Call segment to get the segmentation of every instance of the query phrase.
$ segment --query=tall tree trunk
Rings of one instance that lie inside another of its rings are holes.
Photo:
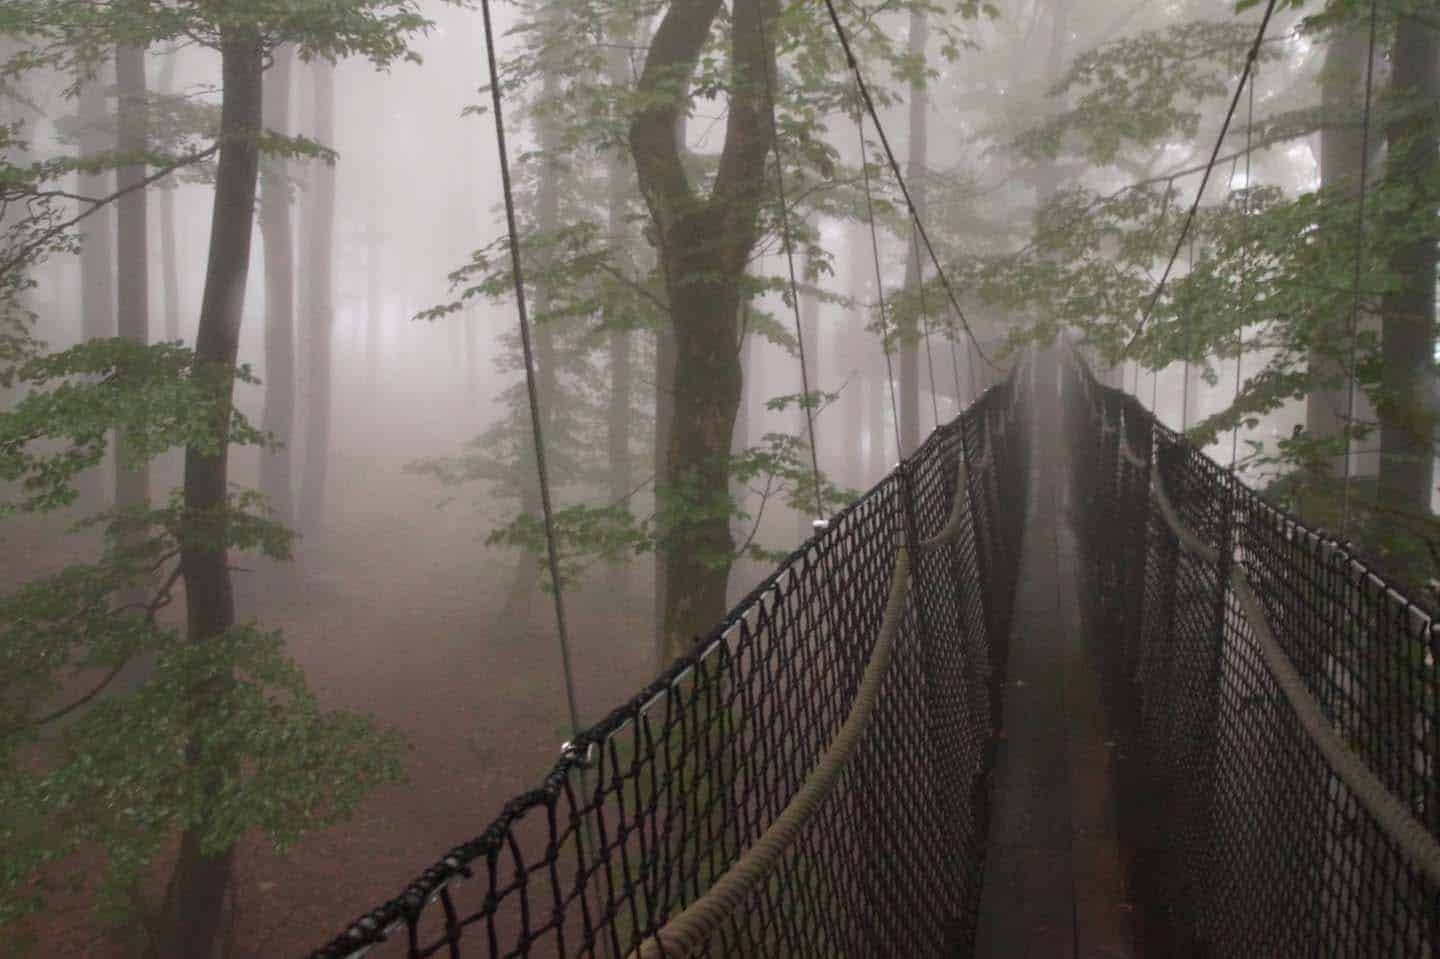
[[[253,28],[230,28],[221,35],[222,72],[221,147],[216,171],[215,194],[205,282],[195,346],[197,378],[219,403],[221,409],[213,426],[216,436],[227,436],[252,234],[258,170],[257,136],[262,124],[262,43]],[[222,532],[217,542],[213,516],[227,505],[229,444],[222,440],[215,449],[192,445],[186,449],[183,495],[186,524],[203,524],[205,532],[183,538],[181,565],[185,585],[188,643],[222,642],[235,621],[234,597]],[[224,785],[218,770],[204,786],[206,798],[198,821],[186,827],[167,894],[159,946],[160,959],[193,959],[210,956],[221,924],[224,900],[231,874],[234,846],[207,851],[203,841],[215,825],[210,818],[213,801]],[[201,709],[212,690],[197,690],[191,707]],[[193,740],[188,749],[189,761],[198,762],[202,744]]]
[[[669,477],[670,447],[675,421],[676,349],[673,328],[668,319],[663,318],[655,332],[656,341],[655,348],[654,445],[653,449],[654,475],[653,487],[656,492],[656,515],[660,519],[661,505],[659,491]],[[669,590],[667,585],[669,549],[664,527],[657,524],[658,533],[654,561],[654,665],[658,670],[668,663],[669,644],[666,629],[666,613]]]
[[[1358,198],[1364,134],[1356,123],[1361,114],[1367,57],[1368,29],[1363,21],[1341,28],[1330,41],[1321,76],[1323,126],[1320,135],[1320,174],[1322,191]],[[1339,440],[1345,433],[1350,394],[1347,361],[1350,317],[1348,309],[1343,309],[1323,327],[1308,355],[1309,371],[1321,381],[1312,387],[1306,398],[1306,429],[1310,440]],[[1316,464],[1321,471],[1334,474],[1342,472],[1344,452]]]
[[[176,238],[175,209],[175,193],[178,188],[172,177],[170,182],[164,183],[159,191],[161,270],[165,309],[164,318],[165,337],[167,341],[175,341],[181,338],[178,253]],[[164,56],[158,83],[159,91],[164,94],[175,94],[174,77],[178,55],[173,51]]]
[[[333,253],[336,183],[334,166],[325,162],[314,166],[302,219],[305,249],[301,289],[301,316],[308,332],[305,410],[305,457],[300,489],[298,525],[311,533],[323,527],[331,428],[334,307],[333,302]],[[311,63],[313,117],[311,122],[315,138],[324,145],[334,145],[334,63],[322,58]]]
[[[259,223],[263,239],[265,294],[265,396],[261,428],[276,437],[282,445],[279,449],[261,455],[260,490],[279,520],[288,526],[294,524],[292,445],[295,415],[295,266],[288,163],[282,156],[267,156],[262,164]],[[287,44],[275,50],[264,93],[263,118],[267,128],[278,133],[290,133],[290,102],[293,50]]]
[[[632,335],[628,319],[618,307],[612,304],[606,308],[608,366],[611,386],[607,412],[607,453],[610,502],[619,502],[629,495],[634,485],[634,467],[631,450],[631,423],[633,399]],[[607,226],[610,247],[619,268],[623,270],[630,266],[629,243],[626,227],[627,172],[622,151],[616,147],[607,158]],[[617,90],[628,86],[627,59],[623,46],[634,31],[627,23],[612,31],[616,45],[607,55],[607,79]],[[617,563],[612,568],[610,580],[612,591],[624,592],[629,565]]]
[[[144,162],[128,162],[117,169],[117,189],[131,189],[116,202],[117,298],[117,330],[119,337],[143,345],[149,343],[148,236],[146,191],[140,186],[147,172]],[[114,52],[118,101],[117,152],[123,156],[139,158],[147,149],[145,48],[119,45]],[[145,506],[149,498],[149,463],[129,464],[123,450],[127,440],[124,430],[117,430],[115,464],[115,504],[118,510],[138,510]],[[134,689],[149,670],[142,664],[123,677],[121,689]],[[122,600],[127,603],[144,602],[143,590],[131,590]]]
[[[888,373],[884,371],[873,371],[866,379],[868,386],[868,396],[866,401],[869,447],[869,463],[867,485],[873,485],[887,472],[896,452],[887,436],[887,414],[891,408],[888,387]]]
[[[1407,518],[1396,525],[1413,533],[1420,518],[1430,516],[1432,485],[1433,388],[1435,295],[1437,257],[1435,219],[1439,205],[1433,184],[1440,158],[1440,133],[1433,115],[1433,104],[1440,96],[1440,39],[1432,27],[1403,14],[1398,19],[1392,54],[1391,89],[1412,108],[1390,123],[1386,131],[1388,152],[1387,179],[1412,191],[1410,207],[1400,213],[1409,237],[1392,251],[1389,268],[1400,278],[1400,288],[1384,295],[1382,302],[1382,395],[1380,404],[1381,448],[1378,495],[1387,508]]]
[[[903,455],[908,456],[918,447],[921,433],[919,403],[921,377],[919,369],[920,323],[910,322],[901,332],[899,380],[902,387],[900,406],[900,432]],[[906,175],[917,215],[923,220],[926,212],[924,180],[927,162],[927,133],[928,87],[923,73],[917,72],[911,80],[909,94],[909,152]],[[908,54],[923,63],[928,39],[928,21],[925,10],[912,9],[910,16]],[[913,294],[918,291],[923,275],[920,253],[914,242],[909,242],[905,286]]]
[[[845,271],[849,277],[847,295],[856,306],[846,312],[834,339],[833,349],[837,379],[842,382],[841,415],[845,428],[840,431],[839,441],[842,445],[844,483],[850,488],[860,488],[864,486],[865,465],[863,457],[863,429],[865,401],[864,380],[866,336],[864,332],[865,316],[861,305],[865,292],[863,273],[865,240],[863,227],[859,221],[851,221],[846,227]]]
[[[80,243],[82,336],[86,340],[116,336],[117,330],[114,279],[115,260],[114,241],[115,224],[110,207],[95,211],[80,223]],[[100,73],[80,89],[78,113],[82,127],[79,139],[81,157],[92,158],[105,154],[112,145],[102,129],[108,112],[105,92],[106,78]],[[102,469],[98,468],[82,474],[77,484],[83,503],[99,508],[106,503]],[[91,173],[81,173],[78,178],[79,192],[85,196],[99,198],[113,193],[113,175],[110,170]]]
[[[741,392],[741,374],[737,346],[741,279],[757,236],[766,158],[771,148],[773,107],[762,78],[775,74],[774,48],[761,23],[775,19],[775,0],[734,0],[731,13],[731,74],[725,142],[709,197],[698,197],[689,179],[676,138],[677,120],[687,106],[688,84],[722,3],[718,0],[677,0],[670,4],[654,35],[639,84],[642,107],[630,127],[630,142],[642,192],[649,208],[666,283],[675,347],[674,422],[684,427],[672,430],[663,486],[684,492],[687,510],[670,517],[665,556],[664,659],[682,655],[723,616],[734,545],[727,510],[716,508],[729,494],[729,448]]]

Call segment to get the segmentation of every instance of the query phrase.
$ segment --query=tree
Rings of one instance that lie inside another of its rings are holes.
[[[115,49],[115,71],[118,96],[116,148],[123,164],[117,169],[116,186],[121,195],[116,204],[117,296],[117,332],[120,337],[143,346],[149,342],[149,277],[147,196],[142,188],[146,173],[144,158],[147,148],[145,49],[142,45],[120,44]],[[127,462],[124,457],[115,456],[115,504],[117,510],[144,510],[150,497],[148,464]],[[117,449],[127,445],[124,435],[115,436]]]
[[[262,6],[150,8],[53,5],[25,22],[25,48],[4,66],[7,71],[49,66],[91,77],[98,52],[148,41],[202,38],[221,50],[222,105],[213,143],[177,157],[160,157],[128,193],[82,199],[78,216],[63,209],[73,195],[50,186],[76,170],[135,165],[135,157],[62,159],[17,170],[6,160],[6,202],[23,201],[26,215],[7,229],[0,258],[0,290],[24,290],[27,272],[52,253],[75,247],[74,227],[149,183],[216,155],[215,198],[204,295],[195,349],[106,337],[49,355],[11,323],[4,379],[27,387],[27,396],[0,415],[0,476],[11,484],[0,512],[44,512],[75,501],[74,479],[104,456],[110,429],[126,443],[117,456],[140,463],[175,445],[185,447],[184,488],[162,508],[116,509],[89,520],[107,534],[102,557],[24,585],[0,603],[0,925],[14,923],[35,908],[45,874],[78,850],[103,847],[108,865],[100,907],[111,914],[135,910],[136,881],[178,835],[180,841],[164,900],[152,918],[150,950],[163,959],[209,955],[221,922],[234,844],[248,830],[259,827],[280,845],[347,816],[370,786],[399,778],[398,741],[358,715],[321,711],[276,634],[236,620],[228,557],[233,548],[288,556],[289,532],[260,514],[258,496],[229,488],[229,445],[267,441],[233,410],[233,383],[254,380],[236,362],[261,149],[315,156],[314,142],[261,133],[261,73],[268,48],[293,41],[305,56],[361,54],[380,64],[408,54],[404,37],[427,23],[404,2],[367,8],[316,8],[300,16]],[[37,766],[30,751],[40,729],[88,704],[139,656],[154,656],[153,676],[129,696],[108,698],[76,720]],[[58,709],[51,708],[67,670],[97,681],[94,690]],[[155,617],[182,583],[187,607],[184,632],[164,628]],[[118,604],[115,597],[157,581],[141,604]]]
[[[171,181],[160,185],[159,204],[161,252],[161,267],[165,309],[165,340],[175,341],[180,339],[180,317],[182,312],[179,293],[179,272],[175,217],[175,186]],[[165,56],[158,80],[159,91],[166,95],[174,95],[174,74],[178,55],[173,50]]]
[[[305,530],[314,531],[323,527],[333,397],[332,368],[334,317],[333,291],[334,281],[333,260],[336,186],[333,162],[324,162],[312,170],[302,223],[305,240],[300,309],[306,332],[305,459],[300,485],[298,521]],[[311,62],[309,72],[313,87],[313,114],[311,120],[316,139],[327,144],[334,140],[334,64],[322,59]]]
[[[1422,585],[1440,539],[1429,511],[1431,461],[1434,228],[1434,128],[1425,104],[1433,103],[1436,50],[1423,45],[1404,5],[1382,4],[1377,11],[1394,69],[1370,138],[1387,144],[1386,172],[1370,178],[1363,199],[1357,188],[1365,105],[1361,95],[1369,5],[1335,0],[1292,26],[1336,66],[1309,82],[1316,61],[1287,55],[1285,21],[1277,20],[1262,48],[1253,126],[1243,102],[1211,183],[1233,183],[1203,198],[1182,259],[1157,299],[1154,272],[1165,264],[1218,131],[1203,118],[1222,115],[1254,36],[1254,22],[1201,21],[1161,25],[1080,53],[1055,88],[1070,96],[1070,106],[1009,139],[1023,156],[1084,160],[1080,181],[1057,191],[1039,214],[1034,232],[1022,249],[955,263],[959,284],[979,290],[988,302],[1031,319],[1022,337],[1046,338],[1068,325],[1112,361],[1137,359],[1154,371],[1182,361],[1211,386],[1244,355],[1246,376],[1218,411],[1188,423],[1192,439],[1204,445],[1233,430],[1253,430],[1268,416],[1341,403],[1306,429],[1270,442],[1247,438],[1238,468],[1266,480],[1269,494],[1288,508],[1303,508],[1309,521],[1350,534],[1398,581]],[[1337,430],[1354,437],[1374,429],[1362,416],[1367,405],[1379,412],[1383,479],[1378,497],[1362,477],[1342,492],[1330,464],[1344,451]],[[1276,148],[1321,135],[1322,187],[1316,191]],[[1344,425],[1352,369],[1358,417]],[[1235,187],[1241,162],[1254,167],[1253,181]],[[1165,156],[1174,143],[1188,144],[1189,157]],[[1361,201],[1366,206],[1364,234],[1356,230]]]
[[[265,399],[261,429],[278,439],[278,446],[261,460],[260,489],[279,521],[287,525],[294,523],[293,480],[291,446],[295,416],[295,267],[289,167],[284,155],[267,156],[262,167],[259,222],[263,234],[265,294]],[[283,134],[288,132],[294,51],[282,46],[273,52],[273,61],[265,86],[262,113],[266,128]]]
[[[1382,373],[1378,398],[1381,451],[1377,500],[1386,510],[1387,526],[1403,543],[1428,526],[1434,489],[1433,466],[1437,236],[1435,221],[1440,209],[1440,129],[1433,107],[1440,97],[1440,43],[1432,23],[1421,21],[1404,7],[1397,13],[1391,57],[1392,69],[1390,84],[1397,108],[1384,129],[1388,152],[1385,176],[1391,193],[1401,204],[1390,208],[1385,226],[1396,238],[1389,252],[1388,266],[1395,279],[1381,300]],[[1390,547],[1402,564],[1412,560],[1400,542]]]
[[[900,332],[899,380],[901,385],[900,420],[899,428],[903,455],[909,456],[920,444],[919,385],[919,323],[911,321]],[[928,89],[923,69],[916,69],[909,83],[909,153],[906,175],[915,204],[916,213],[923,221],[926,217],[925,189],[927,142]],[[916,8],[910,14],[908,53],[919,64],[924,64],[928,36],[928,19],[924,9]],[[919,291],[923,273],[920,248],[912,242],[906,263],[906,290]]]
[[[109,207],[99,210],[82,224],[80,244],[82,334],[85,339],[110,337],[116,333],[116,304],[114,284],[114,218]],[[108,117],[103,79],[97,75],[82,87],[78,102],[79,140],[82,156],[93,159],[103,156],[110,146],[105,129]],[[77,177],[80,194],[92,197],[103,197],[112,193],[113,169],[82,170]],[[104,502],[101,477],[98,471],[82,479],[85,498],[88,503],[99,504]]]
[[[1365,131],[1353,121],[1362,115],[1368,47],[1368,28],[1362,20],[1353,19],[1337,27],[1330,39],[1321,73],[1321,109],[1325,120],[1319,135],[1321,193],[1335,201],[1348,197],[1346,208],[1358,203]],[[1324,328],[1309,349],[1308,367],[1314,382],[1306,397],[1306,433],[1318,449],[1313,468],[1327,474],[1338,473],[1348,448],[1351,391],[1348,364],[1350,310],[1342,310]],[[1371,143],[1379,147],[1383,137],[1374,136]]]

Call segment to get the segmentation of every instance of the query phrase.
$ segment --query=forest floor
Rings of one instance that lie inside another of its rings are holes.
[[[282,856],[256,835],[238,850],[232,959],[298,957],[323,944],[360,914],[401,892],[409,881],[455,846],[480,834],[512,795],[538,785],[569,735],[558,650],[546,595],[537,594],[528,625],[496,622],[515,560],[481,545],[484,521],[462,502],[436,511],[434,489],[413,477],[338,489],[328,505],[325,534],[299,545],[290,587],[255,596],[259,576],[237,581],[240,614],[282,631],[323,706],[373,713],[380,723],[399,730],[410,743],[405,763],[410,781],[371,793],[351,821],[305,838]],[[619,705],[651,678],[650,599],[637,571],[633,589],[618,597],[608,586],[569,596],[573,652],[582,722],[592,722]],[[41,956],[118,959],[126,953],[94,929],[84,897],[54,904],[38,931]],[[33,551],[24,570],[0,568],[0,582],[37,573]],[[374,464],[341,464],[340,476],[376,475]],[[71,543],[45,553],[79,550]],[[56,555],[53,564],[80,557]]]

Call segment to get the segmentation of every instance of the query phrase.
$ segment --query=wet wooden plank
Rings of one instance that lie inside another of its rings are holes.
[[[992,786],[992,815],[976,951],[977,958],[1050,957],[1057,959],[1128,959],[1135,955],[1132,921],[1115,821],[1114,755],[1106,739],[1098,660],[1086,646],[1076,594],[1078,561],[1063,499],[1064,466],[1059,437],[1046,434],[1042,428],[1032,460],[1031,495],[1013,625],[1003,712],[1005,727]]]

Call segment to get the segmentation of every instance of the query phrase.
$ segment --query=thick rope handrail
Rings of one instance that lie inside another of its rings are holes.
[[[911,575],[911,562],[908,547],[898,547],[886,606],[874,647],[850,711],[834,739],[804,783],[761,837],[705,893],[665,924],[628,955],[628,959],[685,959],[695,953],[729,914],[733,913],[764,879],[796,837],[815,808],[831,793],[852,754],[872,715],[889,668],[904,613]],[[919,544],[921,554],[958,540],[963,527],[964,505],[968,500],[968,470],[963,457],[958,457],[957,484],[949,519],[940,532]]]
[[[1424,824],[1417,820],[1409,808],[1376,776],[1364,759],[1348,745],[1329,720],[1269,626],[1268,618],[1243,569],[1232,563],[1228,582],[1247,620],[1267,668],[1309,739],[1314,743],[1329,766],[1372,817],[1383,832],[1430,883],[1440,887],[1440,844]],[[1166,495],[1159,472],[1152,463],[1151,490],[1164,521],[1184,549],[1201,557],[1206,563],[1218,563],[1220,552],[1183,525]]]
[[[965,511],[964,504],[968,489],[968,481],[969,471],[963,456],[957,456],[957,478],[955,494],[952,498],[952,508],[945,526],[934,536],[921,541],[920,548],[924,553],[942,545],[958,540]]]
[[[872,654],[847,718],[813,771],[765,833],[699,898],[646,939],[626,959],[685,959],[697,952],[726,917],[734,912],[764,879],[796,837],[814,809],[830,794],[859,742],[878,701],[880,689],[889,668],[904,612],[911,574],[908,548],[898,547],[886,607]]]

